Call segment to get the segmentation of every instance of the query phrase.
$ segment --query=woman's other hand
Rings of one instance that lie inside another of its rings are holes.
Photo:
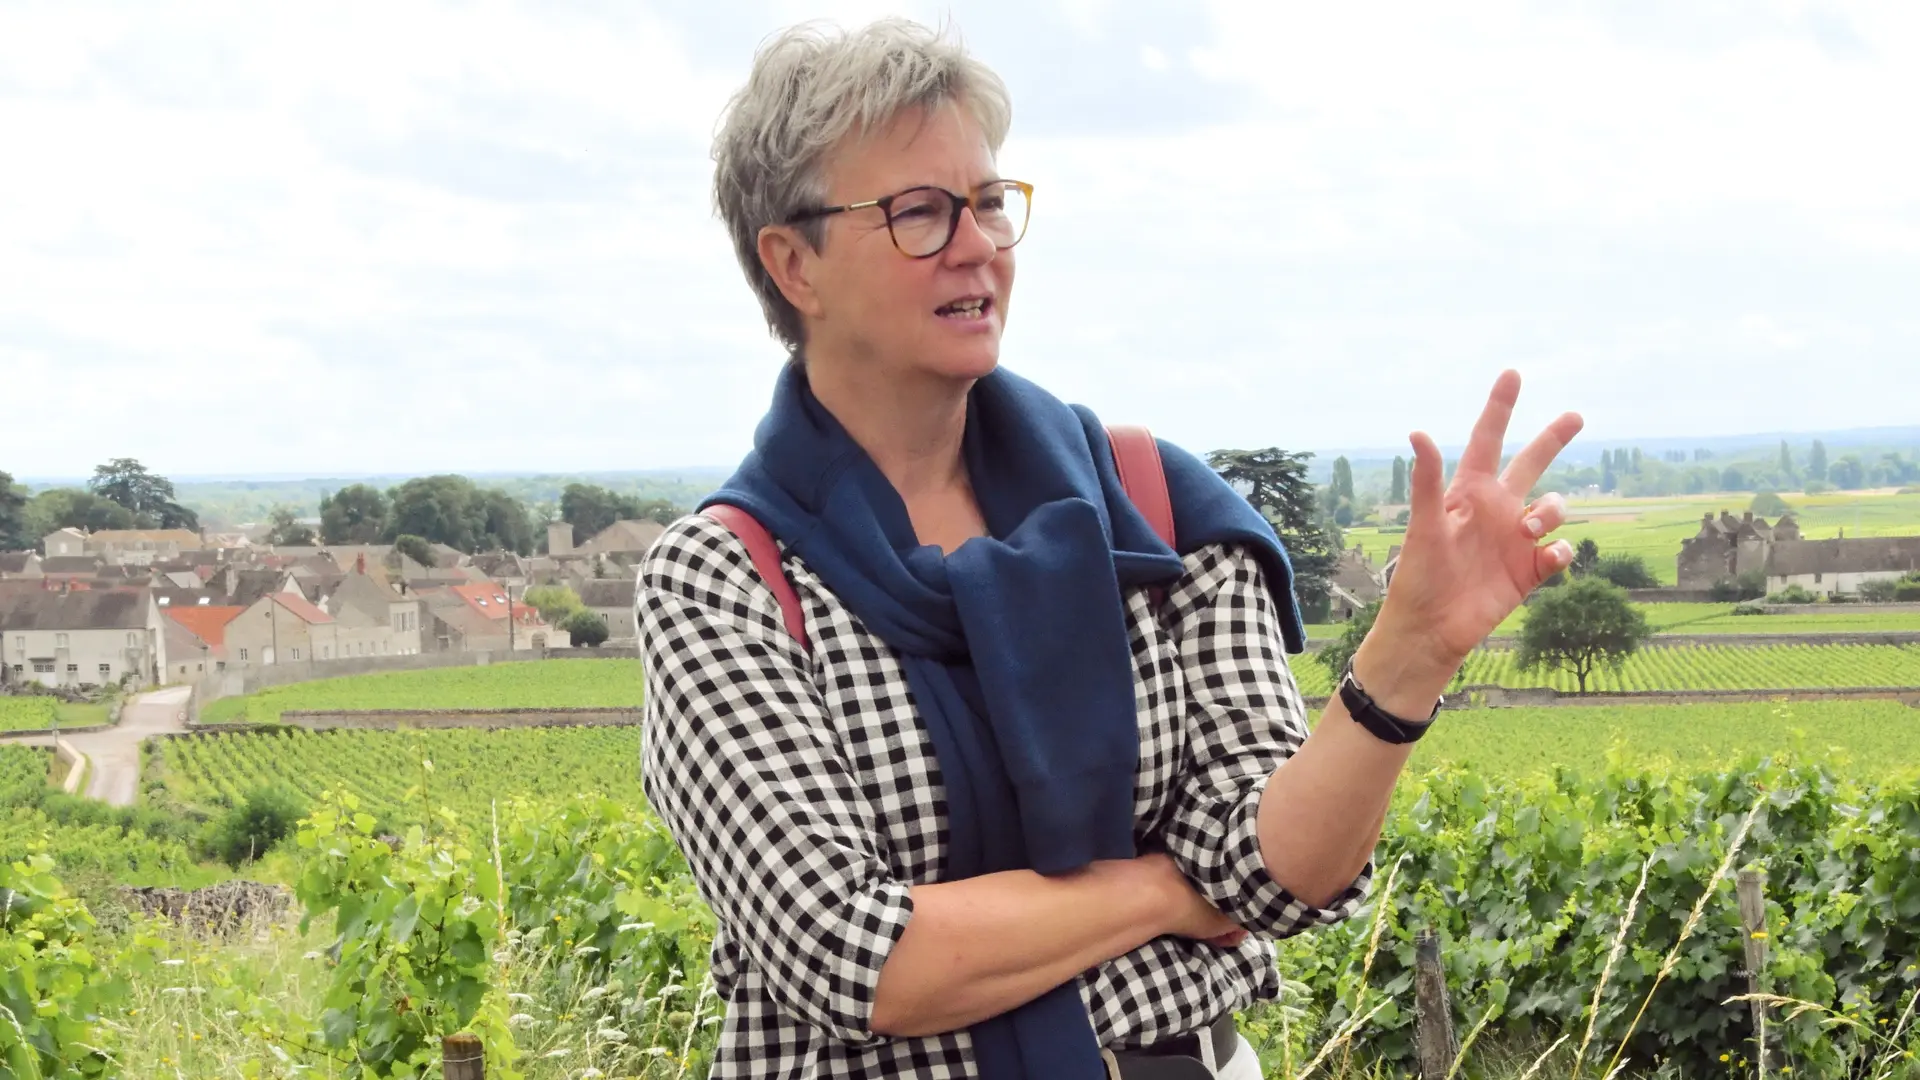
[[[1221,948],[1237,947],[1249,934],[1212,905],[1181,872],[1169,854],[1157,852],[1139,856],[1135,859],[1164,897],[1162,908],[1167,916],[1162,932],[1189,939],[1204,941]]]

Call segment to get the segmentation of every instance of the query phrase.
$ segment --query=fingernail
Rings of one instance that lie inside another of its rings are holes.
[[[1525,519],[1525,524],[1527,529],[1531,535],[1537,538],[1543,536],[1545,532],[1545,524],[1543,520],[1536,516],[1531,516]]]

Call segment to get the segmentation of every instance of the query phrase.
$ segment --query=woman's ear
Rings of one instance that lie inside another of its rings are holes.
[[[821,302],[814,285],[813,276],[818,267],[818,254],[793,226],[771,225],[761,228],[757,238],[758,255],[764,268],[790,304],[804,316],[815,318],[821,315]]]

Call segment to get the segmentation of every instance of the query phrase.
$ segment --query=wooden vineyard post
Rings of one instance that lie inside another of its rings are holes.
[[[1757,870],[1740,870],[1736,879],[1737,898],[1741,917],[1748,994],[1764,993],[1765,983],[1763,978],[1769,943],[1765,929],[1764,873]],[[1760,1000],[1750,999],[1755,1034],[1757,1074],[1762,1077],[1769,1075],[1769,1065],[1766,1032],[1767,1005]]]
[[[460,1033],[443,1037],[443,1080],[485,1080],[484,1048],[478,1036],[468,1033]]]
[[[1431,928],[1420,931],[1416,938],[1416,970],[1415,989],[1417,1066],[1421,1080],[1445,1080],[1459,1051],[1453,1029],[1451,1008],[1437,935]]]

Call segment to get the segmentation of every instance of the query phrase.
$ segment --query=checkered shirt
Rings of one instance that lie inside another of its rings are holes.
[[[640,570],[635,616],[647,674],[642,770],[646,795],[686,855],[698,889],[718,918],[711,973],[727,1008],[712,1078],[957,1077],[976,1076],[968,1032],[898,1038],[875,1034],[870,1023],[880,969],[913,915],[909,886],[940,881],[946,850],[946,803],[937,761],[898,655],[859,621],[799,559],[783,551],[785,568],[802,601],[811,654],[786,632],[777,602],[738,540],[719,523],[698,515],[677,521],[655,544]],[[1239,548],[1215,545],[1189,554],[1156,619],[1144,588],[1127,592],[1140,744],[1134,803],[1136,839],[1163,845],[1192,883],[1253,936],[1233,950],[1165,935],[1076,979],[1099,1042],[1117,1049],[1195,1031],[1224,1014],[1278,995],[1272,940],[1351,915],[1364,897],[1372,866],[1326,910],[1291,897],[1266,872],[1256,833],[1258,803],[1268,777],[1305,739],[1305,709],[1285,659],[1278,615],[1255,560]]]

